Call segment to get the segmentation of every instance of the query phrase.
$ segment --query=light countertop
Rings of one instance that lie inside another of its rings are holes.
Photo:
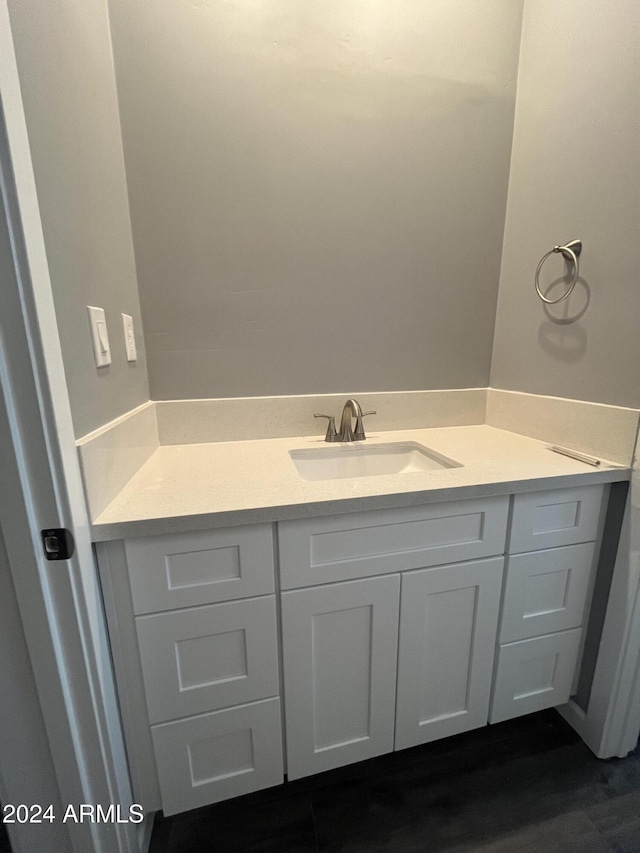
[[[485,425],[370,433],[366,445],[412,440],[460,463],[463,467],[345,479],[306,481],[299,476],[288,450],[341,446],[325,444],[320,436],[163,446],[159,447],[104,511],[93,521],[92,538],[97,541],[375,509],[406,506],[450,500],[629,480],[630,469],[604,461],[597,468],[550,451],[547,443]]]

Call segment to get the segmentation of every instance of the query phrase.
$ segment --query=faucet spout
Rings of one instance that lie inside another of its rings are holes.
[[[361,423],[361,419],[363,415],[361,407],[357,400],[349,398],[346,402],[343,408],[340,425],[339,440],[343,442],[351,442],[360,438],[355,436],[352,427],[352,418],[356,418],[356,423]]]

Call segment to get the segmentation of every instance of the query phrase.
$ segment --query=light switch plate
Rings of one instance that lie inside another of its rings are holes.
[[[122,315],[125,343],[127,362],[135,362],[137,359],[137,354],[134,329],[133,324],[133,318],[129,315],[123,313]]]
[[[102,308],[87,306],[88,311],[96,365],[98,368],[110,365],[112,361],[107,329],[105,313]]]

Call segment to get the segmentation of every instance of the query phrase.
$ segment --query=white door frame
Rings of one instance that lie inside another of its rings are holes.
[[[57,815],[63,812],[59,788],[51,756],[48,739],[16,597],[3,535],[0,527],[0,647],[3,651],[0,657],[0,797],[2,804],[29,804],[52,805]],[[12,844],[14,853],[40,853],[44,850],[54,850],[58,853],[73,853],[67,825],[59,821],[54,823],[30,824],[26,827],[14,823],[6,825]],[[4,425],[0,430],[0,442],[8,436],[4,409],[1,416]],[[4,407],[4,399],[0,394],[0,408]]]
[[[25,639],[28,647],[62,804],[118,805],[127,816],[131,794],[102,605],[90,538],[90,527],[79,468],[20,88],[6,0],[0,0],[0,186],[2,209],[11,244],[11,259],[4,258],[3,273],[13,268],[0,287],[0,460],[1,466],[0,517]],[[142,833],[140,825],[111,823],[66,823],[73,851],[80,853],[139,853]],[[71,560],[57,563],[45,560],[38,531],[50,527],[63,527],[73,531],[77,548]],[[29,850],[28,826],[17,827],[12,840],[25,850]],[[4,796],[11,796],[10,780],[4,780]]]

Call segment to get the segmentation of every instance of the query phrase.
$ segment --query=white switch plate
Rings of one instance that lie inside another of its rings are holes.
[[[127,361],[130,362],[135,362],[137,359],[137,353],[135,340],[135,336],[132,317],[123,313],[122,315]]]
[[[88,311],[96,365],[98,368],[106,366],[111,364],[111,354],[108,336],[105,313],[102,308],[87,306]]]

